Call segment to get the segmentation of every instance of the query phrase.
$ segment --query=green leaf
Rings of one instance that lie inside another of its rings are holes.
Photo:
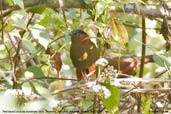
[[[27,9],[27,12],[35,13],[42,14],[42,12],[46,9],[46,5],[42,4],[44,5],[39,5],[31,7]]]
[[[47,106],[47,101],[46,100],[38,99],[34,99],[36,100],[32,100],[26,103],[25,104],[22,110],[26,110],[26,111],[30,110],[33,111],[37,111],[35,112],[31,112],[34,113],[40,113],[45,114],[45,113],[46,112],[42,113],[44,112],[38,112],[43,110],[41,109],[44,109],[49,110],[47,108],[48,104]],[[29,114],[31,113],[26,113]],[[50,113],[46,113],[47,114],[48,114]]]
[[[0,93],[0,98],[1,100],[0,105],[0,109],[3,110],[16,110],[17,108],[16,103],[17,105],[17,100],[15,96],[11,94],[14,93],[15,90],[9,89],[5,90],[7,91],[1,92]]]
[[[65,33],[65,39],[67,44],[69,44],[71,40],[70,30],[69,32],[68,29]]]
[[[20,18],[14,17],[13,19],[13,23],[18,27],[22,29],[27,30],[27,29],[26,25],[25,20],[24,20]]]
[[[105,2],[98,2],[95,7],[96,11],[95,18],[95,20],[103,13],[106,7],[105,6]]]
[[[23,40],[23,45],[30,51],[28,52],[34,53],[36,51],[35,47],[31,41],[26,39]]]
[[[37,39],[40,44],[46,49],[47,49],[47,47],[50,41],[50,37],[48,33],[45,29],[46,28],[40,25],[37,24],[33,26],[30,28],[32,34],[35,39]]]
[[[4,71],[0,70],[0,78],[2,78],[7,81],[11,86],[12,84],[11,79],[5,75]]]
[[[29,67],[25,70],[33,73],[35,77],[44,77],[45,76],[41,68],[36,66],[31,66]]]
[[[103,98],[102,97],[103,104],[106,108],[110,114],[118,114],[118,107],[120,99],[119,89],[116,87],[112,85],[105,83],[101,84],[104,86],[109,90],[110,90],[111,94],[112,95],[108,98],[107,99]]]
[[[8,33],[9,32],[11,32],[15,27],[11,24],[13,23],[9,23],[5,26],[4,31]]]
[[[31,82],[30,83],[30,84],[34,92],[44,97],[49,97],[50,96],[50,92],[45,86],[45,84],[38,81],[33,81]]]
[[[170,62],[171,58],[171,57],[166,55],[154,55],[153,58],[156,63],[161,66],[166,67],[166,66],[169,67],[171,66],[171,60]]]
[[[5,1],[9,4],[8,5],[12,6],[13,5],[13,1],[11,0],[7,0]]]
[[[50,16],[46,16],[41,20],[40,20],[39,24],[45,26],[49,25],[48,24],[51,20],[50,21]]]
[[[152,99],[149,95],[143,102],[142,100],[142,106],[144,109],[144,114],[152,114],[150,111],[151,101],[152,103]]]
[[[24,5],[23,0],[13,0],[14,4],[18,5],[21,9],[24,9]]]
[[[0,45],[0,57],[1,59],[6,57],[7,56],[7,52],[5,46],[6,45]]]
[[[92,100],[83,99],[82,101],[81,99],[81,107],[82,107],[84,111],[88,110],[89,107],[92,106],[93,103]]]
[[[127,42],[128,44],[128,34],[126,29],[124,25],[116,18],[115,19],[115,15],[112,13],[111,13],[109,21],[109,25],[111,26],[112,30],[112,34],[111,34],[114,39],[114,40],[118,41],[122,48],[123,47],[125,50],[126,46]]]

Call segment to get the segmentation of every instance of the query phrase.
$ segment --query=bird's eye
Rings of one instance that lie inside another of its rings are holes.
[[[78,39],[84,39],[86,37],[86,33],[85,33],[81,31],[77,31],[75,34],[75,37]]]
[[[80,38],[81,34],[82,33],[77,33],[77,37]]]

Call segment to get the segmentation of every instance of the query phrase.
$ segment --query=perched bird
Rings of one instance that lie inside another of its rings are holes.
[[[95,63],[98,58],[98,54],[96,45],[91,41],[87,33],[80,29],[75,29],[77,30],[73,30],[71,34],[71,40],[70,55],[72,62],[76,69],[77,78],[78,80],[82,80],[85,81],[87,77],[86,76],[86,75],[95,70]]]
[[[80,82],[80,80],[86,81],[87,79],[86,75],[90,73],[95,72],[96,67],[95,64],[96,60],[100,57],[98,57],[98,53],[96,45],[90,40],[87,33],[82,30],[78,29],[74,30],[73,30],[71,34],[71,40],[70,55],[72,62],[76,69],[77,78]],[[108,65],[114,66],[115,69],[119,70],[120,73],[124,74],[135,75],[135,69],[140,66],[141,57],[131,56],[112,57],[110,55],[110,57],[103,55],[104,58],[107,59],[108,63]],[[145,63],[153,62],[153,58],[152,55],[150,55],[145,57]]]
[[[120,70],[118,71],[122,74],[135,75],[136,75],[136,71],[135,71],[137,67],[139,67],[141,63],[141,57],[133,56],[121,56],[119,57],[114,57],[108,58],[110,57],[105,58],[108,60],[108,65],[110,65],[114,67],[115,69]],[[149,55],[145,57],[144,63],[146,64],[150,62],[154,62],[153,57],[152,55]],[[121,76],[120,76],[118,77],[123,77]]]

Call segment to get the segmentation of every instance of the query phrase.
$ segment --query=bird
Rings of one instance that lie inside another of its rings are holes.
[[[90,73],[95,71],[96,67],[95,63],[98,58],[98,50],[96,45],[90,39],[90,38],[87,33],[80,29],[76,29],[71,32],[71,39],[70,56],[71,60],[73,64],[76,69],[77,80],[79,81],[83,80],[84,81],[88,80],[86,76]],[[93,72],[92,74],[94,74]]]
[[[77,80],[80,81],[87,81],[87,77],[86,77],[89,73],[94,72],[95,72],[96,68],[96,66],[95,62],[100,58],[98,54],[98,49],[95,44],[91,41],[87,33],[80,29],[76,29],[71,32],[71,38],[70,57],[73,64],[76,69]],[[140,66],[141,57],[133,56],[110,57],[107,56],[109,55],[103,55],[104,58],[108,61],[108,65],[113,66],[114,66],[115,69],[120,70],[117,72],[121,72],[123,74],[135,75],[135,69]],[[150,55],[145,57],[145,63],[154,62],[153,57],[154,56]],[[94,76],[95,73],[93,73]]]

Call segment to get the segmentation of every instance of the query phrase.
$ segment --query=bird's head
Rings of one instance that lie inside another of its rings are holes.
[[[78,42],[82,43],[80,42],[85,42],[85,43],[90,41],[90,39],[88,37],[87,33],[80,29],[75,29],[77,30],[73,30],[71,34],[71,39],[72,43]]]

